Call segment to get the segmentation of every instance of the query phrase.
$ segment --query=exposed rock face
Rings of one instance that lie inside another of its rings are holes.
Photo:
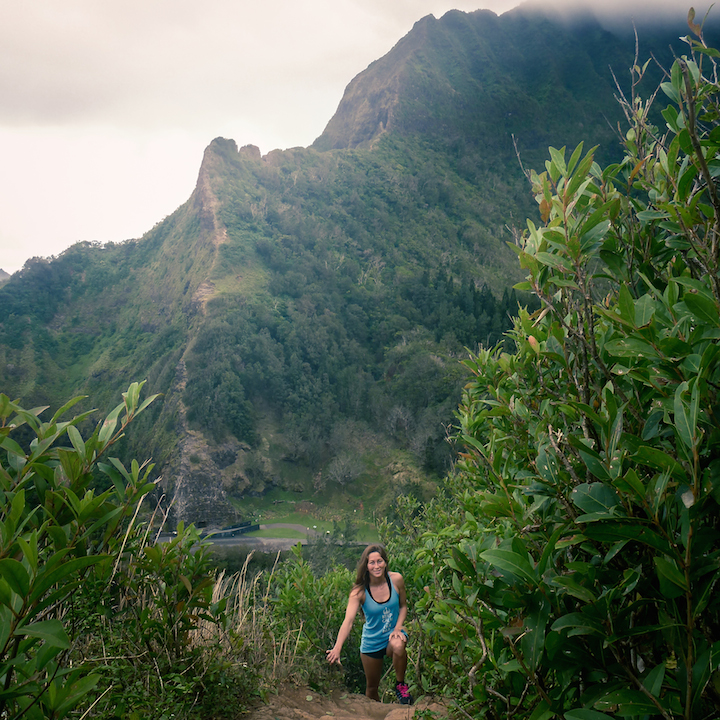
[[[244,146],[240,148],[239,153],[246,157],[248,159],[258,161],[262,160],[260,150],[257,146],[249,144]]]
[[[227,494],[222,483],[218,481],[222,472],[213,458],[217,452],[210,449],[206,441],[200,433],[186,430],[180,450],[181,458],[175,481],[173,505],[173,518],[177,521],[182,520],[186,522],[221,527],[239,519],[239,514],[233,510],[227,499]],[[221,454],[237,454],[233,449],[222,447]]]
[[[507,147],[513,157],[511,137],[515,136],[521,148],[545,152],[553,131],[558,107],[567,116],[578,119],[574,132],[564,140],[570,147],[587,138],[587,127],[593,124],[593,141],[608,145],[617,143],[610,126],[618,111],[615,86],[608,64],[626,86],[628,68],[633,62],[633,44],[628,39],[635,22],[625,13],[611,25],[595,16],[596,9],[568,11],[562,15],[541,3],[525,3],[499,17],[487,9],[468,13],[452,10],[441,18],[425,17],[382,58],[374,62],[350,82],[334,116],[312,146],[319,150],[372,147],[385,133],[432,136],[479,145],[493,144]],[[643,11],[636,17],[641,58],[653,56],[670,67],[673,53],[681,54],[685,45],[677,38],[677,24],[657,27],[657,18]],[[654,91],[660,78],[654,65],[645,79],[648,94]],[[706,39],[718,34],[717,23],[705,26]],[[607,128],[599,128],[594,121],[600,116],[608,118]]]
[[[337,111],[329,122],[321,136],[315,141],[314,146],[321,150],[367,146],[386,132],[394,128],[400,93],[404,78],[408,73],[410,60],[424,44],[430,25],[437,22],[434,17],[429,16],[415,24],[413,30],[398,43],[389,54],[371,64],[368,68],[353,79],[347,87]]]

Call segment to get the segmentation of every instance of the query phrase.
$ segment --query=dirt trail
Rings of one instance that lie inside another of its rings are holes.
[[[423,700],[411,707],[392,703],[379,703],[360,695],[341,690],[335,690],[329,695],[322,695],[304,688],[298,688],[294,686],[282,686],[277,694],[269,697],[268,702],[253,709],[243,716],[244,720],[411,720],[416,710],[430,710],[440,720],[448,716],[447,708],[439,704]]]

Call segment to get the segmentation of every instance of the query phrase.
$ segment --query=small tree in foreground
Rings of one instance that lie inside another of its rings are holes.
[[[433,571],[436,579],[419,608],[427,610],[425,653],[432,653],[437,667],[454,668],[454,681],[474,715],[531,719],[602,720],[612,717],[715,718],[720,715],[720,594],[720,284],[720,199],[715,181],[720,172],[720,93],[714,61],[719,52],[705,47],[691,11],[693,57],[678,58],[661,90],[672,102],[662,113],[668,127],[662,131],[648,123],[649,104],[634,96],[626,105],[630,126],[623,162],[602,169],[579,147],[570,155],[552,148],[545,172],[531,176],[543,223],[539,228],[530,221],[518,257],[529,278],[520,286],[541,298],[543,308],[531,315],[522,311],[511,334],[516,352],[482,351],[465,363],[474,375],[458,412],[465,451],[455,481],[464,487],[458,524],[426,535],[417,554],[421,573]]]
[[[141,468],[134,462],[129,472],[116,460],[110,461],[122,470],[127,482],[116,482],[112,488],[100,494],[93,489],[93,470],[101,457],[122,436],[128,423],[148,406],[156,396],[140,401],[141,384],[134,383],[123,396],[123,400],[85,441],[76,426],[91,413],[81,414],[68,421],[61,419],[81,398],[70,401],[45,422],[40,417],[47,408],[24,409],[0,393],[0,717],[63,718],[97,685],[99,677],[82,664],[67,662],[78,636],[69,622],[68,607],[94,565],[110,562],[121,553],[119,532],[142,498],[154,485],[147,480],[152,466]],[[29,428],[34,436],[26,452],[12,436]]]
[[[240,580],[217,581],[207,542],[203,542],[195,528],[180,523],[172,540],[155,544],[151,520],[139,519],[142,500],[155,485],[149,478],[153,466],[132,461],[129,468],[106,453],[124,434],[127,425],[157,397],[139,400],[143,383],[132,383],[121,402],[86,440],[76,427],[88,414],[62,420],[79,398],[66,404],[46,422],[40,419],[46,408],[27,410],[0,394],[0,718],[59,719],[74,713],[138,720],[143,717],[233,717],[250,692],[256,669],[247,667],[246,653],[235,636],[245,628],[229,622],[226,612],[228,596],[241,596]],[[109,477],[111,487],[102,493],[97,489],[96,470]],[[27,450],[19,444],[33,434]]]

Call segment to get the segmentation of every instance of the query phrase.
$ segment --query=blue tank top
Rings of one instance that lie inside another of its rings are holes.
[[[379,651],[387,647],[390,635],[396,625],[399,615],[399,596],[392,582],[388,576],[388,581],[390,588],[390,596],[388,600],[382,603],[376,602],[372,597],[368,588],[365,589],[365,599],[362,606],[365,617],[365,621],[362,632],[360,652],[367,653]]]

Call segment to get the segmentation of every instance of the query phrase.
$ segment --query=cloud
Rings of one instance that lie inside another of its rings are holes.
[[[680,24],[680,33],[686,29],[685,22],[689,8],[694,5],[698,18],[702,18],[708,10],[712,7],[712,3],[683,2],[683,0],[604,0],[600,2],[596,0],[528,0],[527,5],[536,5],[546,12],[553,10],[562,14],[568,14],[581,11],[589,12],[596,16],[600,21],[609,26],[626,25],[632,19],[649,19],[659,22],[676,22]]]
[[[122,3],[106,3],[95,0],[44,0],[28,3],[4,0],[0,5],[0,46],[3,52],[0,67],[0,123],[8,125],[54,125],[88,121],[135,127],[198,126],[229,114],[261,114],[268,95],[281,94],[293,102],[293,88],[344,84],[390,46],[418,19],[422,4],[398,3],[273,0],[262,3],[225,0],[127,0]]]
[[[386,53],[425,15],[441,16],[451,9],[472,11],[484,6],[499,14],[517,5],[517,0],[187,0],[125,0],[116,3],[93,0],[0,0],[0,267],[13,272],[30,256],[56,254],[77,240],[114,241],[139,236],[190,197],[205,147],[217,135],[260,146],[263,154],[271,149],[310,145],[322,132],[352,78]],[[603,0],[602,7],[623,10],[627,2]],[[677,3],[644,3],[654,12]],[[560,3],[561,9],[578,3]]]

